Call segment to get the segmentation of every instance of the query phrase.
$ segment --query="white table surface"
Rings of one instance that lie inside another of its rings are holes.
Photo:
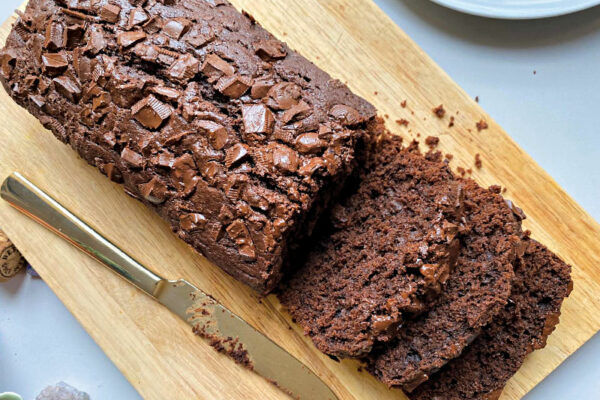
[[[600,7],[570,16],[546,20],[513,22],[492,20],[463,15],[422,0],[375,0],[379,5],[400,26],[473,97],[479,96],[481,104],[506,130],[545,169],[596,219],[600,219],[600,115]],[[41,280],[22,275],[8,283],[0,284],[0,391],[14,391],[23,395],[26,400],[32,399],[47,385],[63,380],[89,393],[93,400],[110,399],[139,399],[138,395],[67,310]],[[527,396],[526,400],[571,399],[600,399],[600,336],[597,335]],[[23,0],[0,0],[0,19],[5,19]]]

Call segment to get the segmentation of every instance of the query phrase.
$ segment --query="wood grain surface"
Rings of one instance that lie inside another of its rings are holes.
[[[544,350],[533,353],[505,389],[502,400],[519,399],[595,333],[600,327],[600,225],[570,198],[523,150],[370,0],[232,0],[235,5],[248,11],[265,27],[373,103],[388,120],[389,129],[407,138],[424,138],[429,135],[441,136],[440,149],[453,154],[452,167],[473,168],[473,177],[483,185],[500,184],[507,188],[506,196],[516,202],[528,215],[525,225],[535,237],[572,264],[575,289],[563,307],[561,322]],[[190,249],[176,237],[159,217],[131,198],[65,146],[0,90],[0,179],[15,170],[22,173],[133,256],[167,278],[185,278],[199,286],[295,355],[325,380],[342,399],[404,399],[400,390],[389,390],[349,360],[338,363],[319,353],[296,325],[291,322],[273,295],[262,299]],[[285,395],[252,373],[240,367],[192,334],[188,326],[154,301],[60,239],[1,202],[0,225],[62,301],[145,399],[284,399]],[[434,115],[431,108],[443,104],[448,113],[441,119]],[[13,19],[0,28],[0,38],[3,43]],[[483,118],[490,127],[479,132],[475,125]],[[483,168],[473,167],[476,153],[481,155]],[[407,118],[409,126],[400,126],[393,121]],[[456,119],[453,127],[449,127],[450,115]]]

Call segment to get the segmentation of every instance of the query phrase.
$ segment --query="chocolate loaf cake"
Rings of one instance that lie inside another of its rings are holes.
[[[265,293],[271,290],[281,278],[284,261],[294,245],[310,234],[314,222],[354,169],[366,136],[378,127],[373,107],[260,27],[250,16],[240,13],[224,0],[30,0],[25,13],[19,16],[0,55],[0,75],[5,88],[15,101],[28,110],[61,140],[71,145],[84,158],[114,181],[124,183],[126,192],[156,210],[179,236],[234,277]]]
[[[459,358],[451,361],[427,382],[417,388],[409,397],[413,400],[495,400],[499,398],[505,383],[518,371],[528,353],[545,346],[547,338],[558,322],[562,302],[572,289],[570,273],[571,268],[545,247],[533,240],[529,240],[524,255],[516,262],[515,273],[516,277],[508,304],[503,309]]]
[[[521,241],[520,221],[523,213],[516,207],[509,207],[500,195],[498,186],[486,190],[473,181],[458,179],[464,189],[464,209],[467,231],[461,235],[461,247],[455,269],[449,278],[441,295],[437,297],[429,312],[412,321],[407,321],[396,336],[396,341],[373,352],[368,359],[368,369],[388,386],[398,386],[410,391],[426,380],[450,360],[456,358],[507,303],[514,275],[513,266]]]
[[[455,263],[459,245],[457,234],[461,223],[463,198],[461,184],[455,180],[447,165],[425,159],[414,146],[402,149],[400,137],[385,137],[378,143],[378,149],[363,168],[358,189],[335,206],[328,221],[320,227],[321,235],[314,245],[304,265],[282,289],[280,298],[291,314],[301,325],[320,350],[331,355],[343,357],[361,357],[370,352],[375,343],[385,342],[395,337],[398,326],[403,324],[405,315],[413,316],[425,311],[427,303],[440,292]]]

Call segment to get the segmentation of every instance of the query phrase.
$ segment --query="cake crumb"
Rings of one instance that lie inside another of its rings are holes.
[[[439,143],[439,137],[433,136],[428,136],[425,140],[425,144],[432,149],[436,147]]]
[[[378,95],[378,91],[374,91],[373,93],[376,97]]]
[[[450,121],[448,127],[450,127],[450,128],[454,126],[455,117],[454,116],[450,116]]]
[[[480,132],[483,130],[488,129],[488,125],[486,121],[483,119],[480,120],[480,121],[476,123],[477,130]]]
[[[362,366],[359,366],[357,369],[358,372],[362,372],[363,370]]]
[[[482,162],[481,157],[479,153],[478,152],[475,156],[475,166],[477,169],[481,169],[482,167]]]
[[[475,100],[478,104],[479,102],[479,96],[475,96]]]
[[[419,131],[416,135],[417,137],[421,137],[421,133],[420,135]]]
[[[464,168],[459,166],[458,168],[457,166],[457,172],[462,176],[460,177],[464,177],[466,174],[466,170]]]
[[[399,119],[395,121],[396,123],[397,124],[401,126],[408,126],[409,122],[409,121],[403,118]]]
[[[448,153],[446,155],[445,153],[445,158],[449,161],[453,159],[454,156],[452,155],[454,154]]]
[[[403,100],[401,103],[401,107],[404,108],[406,108],[407,104],[407,100]]]
[[[502,188],[502,193],[506,193],[507,192],[507,188],[505,187]]]
[[[471,168],[468,168],[466,171],[468,175],[469,173],[469,175],[473,173],[471,172],[473,172]]]
[[[444,117],[446,113],[446,111],[443,106],[443,104],[440,104],[440,105],[432,110],[435,115],[440,119]]]
[[[389,115],[388,114],[384,114],[384,118],[387,119],[389,119]]]

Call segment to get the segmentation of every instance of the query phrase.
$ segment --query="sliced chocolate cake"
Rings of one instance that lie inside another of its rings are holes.
[[[448,278],[459,250],[457,235],[461,218],[463,197],[462,182],[456,181],[446,164],[424,158],[414,146],[402,148],[400,138],[388,137],[381,140],[378,151],[371,157],[363,171],[358,189],[334,208],[331,218],[322,227],[321,238],[317,241],[303,266],[288,283],[280,295],[282,301],[321,351],[331,355],[346,357],[358,357],[367,354],[376,342],[384,342],[394,337],[406,314],[413,315],[423,312]]]
[[[516,264],[515,271],[516,277],[508,304],[502,310],[460,357],[450,362],[427,382],[417,388],[409,397],[413,400],[473,400],[477,399],[494,400],[499,397],[505,384],[518,371],[528,353],[545,346],[547,338],[558,322],[562,302],[572,289],[570,273],[571,268],[544,246],[533,240],[529,240],[526,251]]]
[[[400,386],[409,391],[425,381],[450,360],[457,357],[504,306],[508,300],[514,275],[513,264],[521,241],[520,210],[508,206],[500,195],[498,186],[486,190],[473,181],[457,179],[464,189],[464,206],[467,232],[461,236],[461,248],[454,272],[450,276],[442,292],[429,312],[412,321],[407,321],[399,331],[395,342],[374,352],[369,356],[368,369],[389,386]]]

